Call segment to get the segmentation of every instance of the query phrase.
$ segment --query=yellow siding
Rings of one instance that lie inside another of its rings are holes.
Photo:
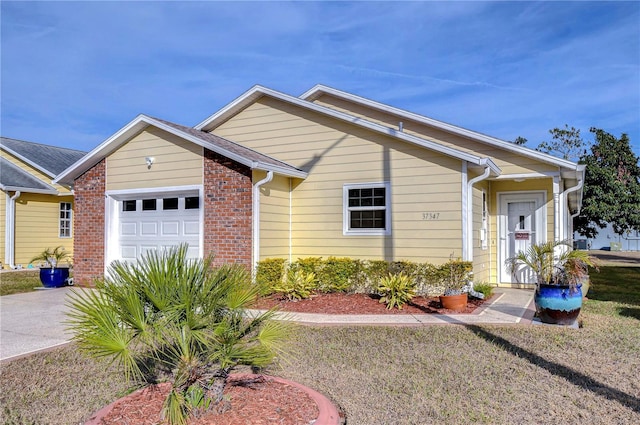
[[[271,182],[261,187],[260,192],[260,259],[275,257],[288,258],[289,254],[289,235],[290,237],[289,220],[290,203],[289,201],[290,183],[288,178],[276,175]],[[266,172],[254,171],[253,176],[253,181],[256,182],[261,180],[266,176]]]
[[[54,248],[61,245],[73,256],[73,235],[69,238],[59,238],[59,216],[60,202],[73,202],[73,196],[58,196],[23,193],[16,201],[15,253],[15,265],[21,264],[25,268],[29,263],[30,259],[47,248]]]
[[[153,127],[149,127],[107,157],[106,169],[107,177],[107,190],[118,190],[140,188],[150,188],[202,184],[203,163],[202,148],[162,130]],[[145,157],[154,157],[154,162],[150,169],[146,166]]]
[[[292,257],[323,256],[347,256],[356,258],[389,259],[442,262],[448,260],[450,255],[461,257],[461,161],[400,142],[390,137],[382,135],[268,98],[263,98],[214,130],[214,133],[289,163],[309,172],[309,178],[295,185],[292,194]],[[391,181],[392,210],[392,236],[343,236],[343,184],[349,183],[378,182]],[[434,213],[437,219],[423,220],[424,213]]]
[[[376,110],[325,94],[317,99],[315,103],[340,111],[355,115],[392,128],[398,129],[399,121],[403,121],[403,131],[447,146],[452,146],[463,151],[470,152],[485,157],[491,157],[502,170],[504,174],[513,174],[558,171],[558,167],[551,165],[523,156],[518,155],[501,149],[441,130],[434,128],[418,122],[399,117],[395,115]]]
[[[0,269],[5,268],[5,238],[6,232],[5,234],[6,224],[6,198],[7,194],[4,191],[0,191],[0,221],[2,221],[2,225],[0,227],[0,262],[2,263],[2,267]]]
[[[473,252],[474,274],[474,281],[479,282],[490,282],[490,266],[496,247],[491,245],[490,240],[487,241],[487,247],[483,249],[480,236],[482,227],[482,194],[484,189],[487,196],[487,203],[490,211],[491,198],[489,186],[490,182],[484,181],[474,185],[472,196],[473,214]],[[491,226],[489,223],[489,233],[491,230]],[[489,238],[490,233],[486,236]]]
[[[64,194],[72,193],[67,187],[52,183],[52,178],[43,173],[35,168],[25,163],[4,150],[0,149],[0,156],[11,162],[40,180],[56,189],[59,193]]]

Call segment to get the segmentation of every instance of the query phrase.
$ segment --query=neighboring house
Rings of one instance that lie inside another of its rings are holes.
[[[599,229],[594,238],[589,238],[576,232],[574,234],[575,247],[579,249],[600,250],[625,251],[640,251],[640,231],[630,231],[622,234],[616,233],[611,224],[607,224],[605,228]]]
[[[0,137],[0,190],[4,193],[0,197],[0,215],[5,223],[0,230],[0,258],[3,268],[11,268],[28,267],[31,258],[48,248],[62,246],[73,255],[73,197],[69,186],[52,183],[52,179],[59,173],[84,156],[85,152]]]
[[[218,262],[240,262],[250,267],[258,260],[276,256],[290,260],[313,255],[442,263],[453,257],[473,261],[476,280],[510,285],[516,281],[504,267],[504,259],[534,242],[571,238],[571,217],[580,207],[584,166],[331,88],[318,85],[298,98],[257,85],[192,129],[141,114],[56,178],[56,183],[73,184],[76,197],[76,278],[86,283],[91,278],[102,274],[113,259],[134,259],[142,252],[187,241],[193,257],[214,253]]]

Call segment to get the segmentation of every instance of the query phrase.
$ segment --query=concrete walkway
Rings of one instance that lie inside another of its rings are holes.
[[[70,292],[83,289],[66,287],[55,289],[43,289],[28,293],[2,296],[0,300],[0,360],[10,360],[39,351],[46,350],[69,342],[71,336],[64,330],[67,297]],[[426,314],[376,315],[331,315],[300,313],[279,313],[281,318],[305,324],[328,325],[395,325],[414,326],[438,324],[529,324],[533,316],[532,302],[533,298],[533,290],[497,288],[495,292],[497,296],[490,304],[485,305],[472,314],[456,314],[448,315]]]

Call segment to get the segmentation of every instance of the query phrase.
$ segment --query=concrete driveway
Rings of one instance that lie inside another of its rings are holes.
[[[51,289],[40,289],[34,292],[10,295],[0,296],[0,360],[7,360],[45,349],[68,343],[70,339],[70,335],[64,331],[64,325],[66,308],[66,298],[69,292],[77,289],[67,287]]]

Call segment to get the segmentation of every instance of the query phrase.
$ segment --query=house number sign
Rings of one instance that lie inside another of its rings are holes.
[[[515,240],[529,240],[530,238],[530,233],[528,232],[515,232]]]
[[[438,212],[423,212],[422,215],[422,220],[438,220],[439,218],[440,213]]]

